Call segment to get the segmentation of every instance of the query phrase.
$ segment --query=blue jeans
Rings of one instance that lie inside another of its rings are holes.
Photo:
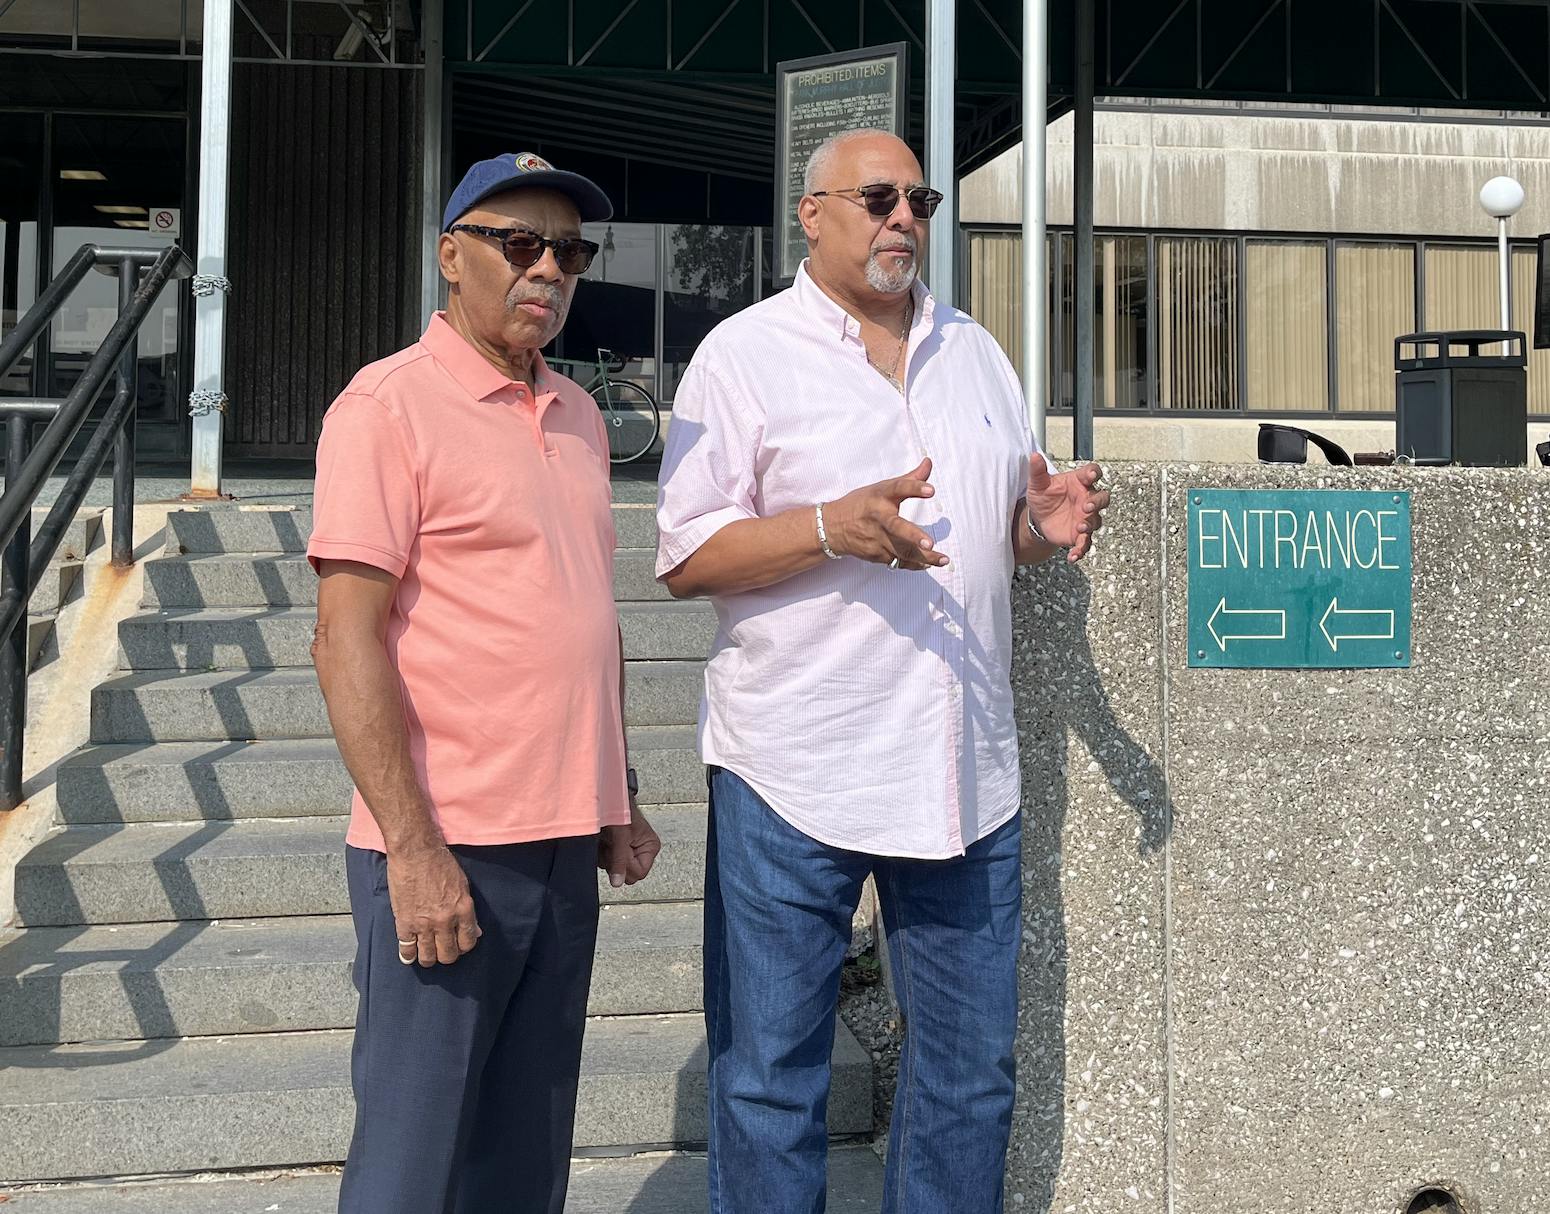
[[[1004,1172],[1013,1103],[1021,890],[1021,822],[1018,816],[954,860],[908,860],[847,851],[820,843],[785,823],[738,775],[712,768],[704,937],[709,1077],[709,1214],[822,1214],[826,1198],[827,1110],[840,973],[865,877],[875,874],[905,1034],[889,1141],[883,1214],[995,1214],[1002,1210]]]

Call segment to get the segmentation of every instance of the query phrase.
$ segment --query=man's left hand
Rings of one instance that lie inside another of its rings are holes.
[[[635,884],[647,877],[661,849],[660,838],[639,809],[632,795],[630,799],[631,820],[628,826],[603,826],[600,837],[598,866],[609,874],[610,884],[615,888]]]
[[[1035,524],[1050,543],[1066,548],[1068,562],[1078,562],[1089,552],[1094,535],[1103,526],[1102,513],[1110,504],[1110,491],[1099,487],[1103,472],[1096,463],[1052,476],[1041,454],[1035,452],[1030,469],[1027,507]]]

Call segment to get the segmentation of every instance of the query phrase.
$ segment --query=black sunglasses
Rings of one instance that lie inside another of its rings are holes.
[[[811,197],[858,194],[868,213],[875,217],[888,217],[897,206],[901,193],[899,188],[891,184],[879,183],[845,189],[814,191]],[[930,219],[943,198],[942,193],[924,186],[915,186],[902,191],[914,216],[920,219]]]
[[[505,229],[473,224],[454,224],[448,231],[463,231],[498,239],[505,259],[513,268],[526,269],[536,264],[542,257],[545,249],[553,249],[558,268],[567,275],[580,275],[589,268],[600,247],[597,243],[579,238],[546,238],[522,229]]]

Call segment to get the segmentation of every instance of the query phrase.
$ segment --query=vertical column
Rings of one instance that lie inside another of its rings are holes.
[[[1047,361],[1049,272],[1046,229],[1047,95],[1047,58],[1048,24],[1047,0],[1025,0],[1022,52],[1023,83],[1022,148],[1022,377],[1032,433],[1042,448],[1045,444],[1049,378]]]
[[[1076,44],[1075,49],[1076,91],[1074,111],[1074,174],[1075,382],[1074,455],[1077,460],[1090,460],[1093,456],[1094,361],[1095,297],[1093,170],[1094,112],[1094,0],[1076,0]]]
[[[421,119],[422,124],[421,210],[422,274],[419,324],[423,326],[440,306],[442,285],[437,250],[444,199],[443,172],[444,88],[444,16],[442,0],[422,0],[421,18],[424,60]]]
[[[944,195],[930,230],[926,278],[934,297],[945,305],[956,303],[956,254],[958,242],[956,171],[954,128],[957,0],[929,0],[926,27],[926,182]]]
[[[192,423],[192,460],[190,497],[220,497],[223,427],[227,403],[223,382],[225,311],[230,284],[225,274],[230,135],[233,0],[204,0],[196,273],[193,279],[195,314],[194,389],[189,399]]]

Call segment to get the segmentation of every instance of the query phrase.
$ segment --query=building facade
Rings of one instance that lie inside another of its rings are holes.
[[[603,247],[556,353],[587,360],[603,347],[627,359],[625,372],[669,406],[686,361],[713,324],[770,292],[773,135],[761,101],[721,85],[716,107],[687,110],[675,163],[643,126],[589,143],[586,128],[622,118],[634,89],[664,114],[682,111],[688,92],[621,77],[619,93],[560,75],[522,77],[480,62],[511,25],[482,34],[418,0],[246,0],[236,8],[231,110],[225,453],[229,459],[311,459],[324,409],[356,367],[413,340],[434,301],[426,266],[446,185],[470,162],[498,151],[533,150],[598,177],[619,203],[618,219],[586,232]],[[1496,261],[1491,225],[1474,200],[1481,182],[1501,172],[1518,176],[1529,192],[1513,252],[1516,323],[1527,326],[1533,299],[1533,234],[1550,229],[1550,122],[1539,116],[1149,104],[1111,99],[1097,113],[1095,317],[1100,456],[1251,458],[1258,420],[1297,417],[1360,450],[1393,447],[1393,338],[1418,329],[1496,326]],[[0,327],[7,331],[80,244],[194,243],[200,113],[201,0],[16,0],[0,9]],[[1015,147],[961,179],[958,295],[1019,359],[1020,149]],[[187,459],[193,301],[186,283],[165,293],[139,338],[139,451],[147,462]],[[1075,327],[1071,242],[1071,119],[1049,126],[1051,438],[1057,454],[1068,447]],[[11,368],[0,394],[63,396],[114,319],[115,283],[91,276],[52,325],[34,357]],[[1530,412],[1550,420],[1550,352],[1534,352],[1530,370]],[[577,42],[572,8],[569,61],[578,63],[624,31],[604,22],[591,48]]]

